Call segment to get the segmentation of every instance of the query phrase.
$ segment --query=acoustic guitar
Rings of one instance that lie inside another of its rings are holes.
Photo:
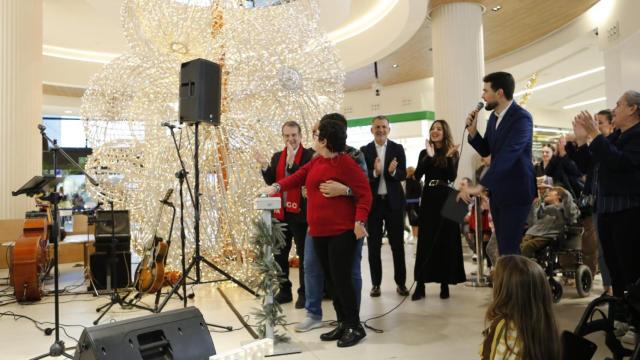
[[[136,289],[141,293],[154,293],[161,289],[164,283],[164,277],[165,263],[170,244],[157,236],[157,232],[164,208],[173,192],[173,189],[169,189],[161,201],[161,206],[156,220],[154,236],[146,243],[143,251],[144,255],[142,260],[138,266],[135,279]]]

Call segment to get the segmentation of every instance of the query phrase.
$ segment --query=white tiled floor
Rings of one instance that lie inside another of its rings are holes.
[[[293,341],[302,348],[303,353],[286,356],[290,359],[476,359],[479,345],[482,340],[483,316],[491,295],[491,288],[473,288],[460,285],[451,288],[451,299],[441,300],[438,296],[439,288],[436,284],[427,286],[427,301],[412,302],[408,299],[394,311],[385,317],[368,322],[373,326],[385,332],[379,334],[367,329],[367,338],[360,344],[351,348],[339,349],[334,342],[320,342],[319,335],[327,329],[320,329],[305,333],[295,333],[291,325],[288,330]],[[29,321],[24,319],[15,321],[10,316],[1,316],[0,321],[0,359],[25,359],[47,352],[54,336],[46,336]],[[387,244],[383,249],[383,266],[385,270],[381,298],[368,297],[370,279],[365,245],[362,264],[364,281],[361,316],[362,320],[385,313],[400,303],[402,298],[395,293],[390,249]],[[188,302],[201,310],[207,322],[242,327],[213,285],[207,284],[195,287],[195,299]],[[90,295],[66,295],[61,298],[61,323],[90,326],[97,315],[95,307],[109,299],[104,296],[97,298]],[[575,290],[566,286],[564,298],[555,308],[561,330],[573,329],[587,303],[602,291],[598,276],[591,298],[578,299]],[[30,316],[40,321],[53,321],[53,296],[48,296],[34,305],[12,304],[0,307],[0,312],[11,312]],[[217,351],[231,350],[252,339],[246,330],[242,329],[234,332],[211,332]],[[248,314],[260,304],[251,295],[236,287],[228,287],[223,290],[241,314]],[[64,265],[61,270],[61,286],[75,285],[83,280],[80,268]],[[114,308],[101,322],[113,321],[150,314],[145,311]],[[284,306],[288,322],[297,322],[304,318],[305,310],[296,310],[291,303]],[[415,245],[406,245],[408,278],[412,279]],[[591,338],[600,346],[595,359],[602,359],[607,353],[603,344],[603,334]],[[335,318],[331,302],[325,301],[323,305],[326,320]],[[82,331],[82,327],[66,327],[69,334],[77,339]],[[169,302],[167,309],[179,308],[183,304],[175,298]],[[468,272],[474,269],[467,253],[465,266]],[[67,346],[75,346],[75,340],[62,336]],[[153,296],[147,296],[143,300],[148,303],[153,303]],[[293,270],[290,278],[297,279],[297,272]],[[53,288],[52,282],[46,286],[48,290]],[[0,273],[0,277],[8,276],[5,271]],[[9,299],[3,296],[0,301]]]

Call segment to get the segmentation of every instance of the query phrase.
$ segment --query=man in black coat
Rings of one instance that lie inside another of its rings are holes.
[[[381,295],[380,286],[382,278],[381,249],[383,230],[383,223],[386,230],[393,255],[394,267],[394,279],[397,285],[396,291],[403,296],[409,295],[405,285],[406,277],[406,272],[403,237],[404,227],[404,211],[406,203],[401,183],[406,177],[406,158],[403,146],[387,139],[390,131],[389,122],[385,116],[378,116],[373,119],[371,130],[375,140],[361,148],[366,160],[368,175],[373,197],[373,204],[368,220],[368,236],[369,260],[372,282],[372,289],[370,294],[373,298]]]
[[[280,290],[274,299],[281,304],[292,302],[292,285],[289,279],[289,264],[288,259],[293,239],[296,245],[296,252],[299,258],[299,278],[300,286],[298,290],[298,298],[294,307],[301,309],[305,307],[304,269],[304,246],[307,229],[306,212],[306,200],[302,194],[302,188],[274,195],[282,198],[282,207],[274,212],[276,219],[287,224],[285,232],[285,246],[275,258],[283,273],[283,280],[280,285]],[[296,121],[288,121],[282,125],[282,134],[285,145],[283,151],[276,152],[272,157],[269,164],[261,154],[256,154],[256,160],[260,163],[263,177],[266,184],[270,185],[279,180],[294,173],[302,166],[312,159],[313,153],[312,149],[305,149],[301,143],[301,127]]]

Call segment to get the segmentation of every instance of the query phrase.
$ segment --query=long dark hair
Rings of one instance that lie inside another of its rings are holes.
[[[486,321],[491,323],[497,320],[505,320],[505,327],[512,323],[517,330],[518,341],[523,344],[518,357],[524,360],[560,360],[560,340],[553,310],[551,290],[543,269],[533,261],[520,255],[508,255],[500,258],[494,270],[493,301],[486,312]],[[508,349],[512,354],[514,349]]]
[[[453,139],[450,128],[447,122],[443,119],[439,119],[434,121],[430,127],[429,132],[432,130],[435,125],[439,123],[443,130],[442,145],[439,149],[435,148],[435,144],[432,142],[434,145],[435,154],[434,157],[434,165],[438,167],[447,167],[447,154],[452,147],[454,147]]]

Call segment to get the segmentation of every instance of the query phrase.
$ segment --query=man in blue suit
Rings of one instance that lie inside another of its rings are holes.
[[[459,194],[459,198],[469,202],[472,195],[479,195],[484,188],[488,188],[491,201],[490,205],[496,233],[500,255],[519,254],[519,245],[524,233],[525,223],[533,201],[536,195],[536,183],[532,160],[532,142],[533,122],[530,113],[513,101],[515,82],[511,74],[504,72],[497,72],[486,75],[483,79],[484,84],[482,97],[486,104],[485,109],[494,112],[490,115],[484,137],[477,132],[477,110],[470,113],[466,121],[469,134],[469,144],[483,157],[492,155],[490,168],[477,186],[468,188]]]

